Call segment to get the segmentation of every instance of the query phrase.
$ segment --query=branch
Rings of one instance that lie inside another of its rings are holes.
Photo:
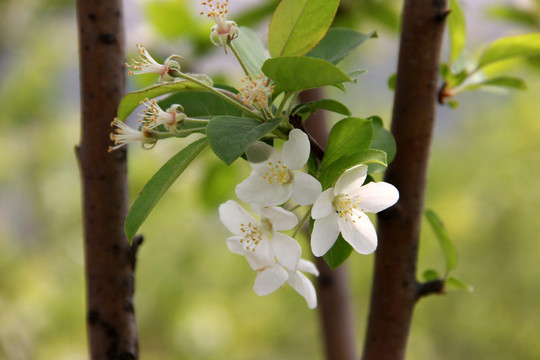
[[[424,198],[429,154],[436,108],[439,59],[447,12],[447,0],[406,0],[404,4],[399,58],[393,114],[392,131],[396,139],[398,152],[394,161],[387,170],[385,181],[393,184],[400,190],[400,200],[395,206],[379,214],[379,245],[375,258],[375,265],[372,294],[363,359],[396,360],[404,359],[414,307],[418,299],[416,275],[417,256],[420,227],[424,204]]]
[[[115,116],[119,102],[124,93],[125,71],[122,0],[99,1],[80,0],[76,3],[79,32],[80,71],[81,87],[81,140],[77,152],[82,179],[87,307],[87,325],[90,359],[95,360],[138,359],[138,348],[133,301],[134,283],[134,258],[123,228],[128,205],[126,171],[126,151],[121,149],[110,154],[106,151],[110,145],[109,135],[111,131],[110,123]]]

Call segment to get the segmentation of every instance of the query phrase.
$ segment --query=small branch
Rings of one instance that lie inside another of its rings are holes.
[[[428,282],[420,283],[417,284],[416,298],[417,302],[420,298],[430,295],[435,294],[444,294],[444,280],[440,279],[436,279],[438,280],[433,280]]]

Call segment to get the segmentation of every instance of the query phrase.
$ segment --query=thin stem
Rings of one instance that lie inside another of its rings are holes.
[[[299,222],[291,236],[292,237],[294,238],[302,227],[304,223],[308,220],[311,213],[311,209],[312,207],[311,205],[309,209]]]
[[[290,93],[285,93],[283,98],[276,112],[276,116],[282,117],[281,116],[281,114],[286,103],[289,98],[290,97],[295,93],[293,92],[288,92]]]
[[[234,54],[242,68],[245,74],[252,80],[252,78],[243,60],[237,51],[233,44],[232,40],[228,36],[227,44]]]
[[[205,119],[193,118],[187,117],[184,121],[185,124],[207,124],[211,121],[209,119]]]
[[[209,85],[204,82],[199,80],[184,73],[180,72],[173,68],[175,74],[178,77],[194,82],[194,83],[207,89],[220,97],[228,102],[244,111],[252,113],[255,116],[260,119],[262,119],[261,115],[241,103],[237,101],[233,98],[225,94],[212,86]]]

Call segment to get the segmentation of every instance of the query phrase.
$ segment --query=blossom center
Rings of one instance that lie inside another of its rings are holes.
[[[262,241],[263,237],[262,228],[263,226],[249,222],[248,224],[241,224],[240,230],[242,234],[242,238],[239,242],[244,246],[246,250],[254,252],[258,244]]]
[[[356,218],[360,219],[361,215],[356,214],[357,209],[361,211],[359,208],[360,200],[358,197],[352,198],[347,194],[340,194],[334,198],[332,204],[335,210],[339,215],[340,218],[345,218],[345,221],[349,221],[349,219],[354,223]]]
[[[293,177],[290,171],[287,166],[283,165],[282,161],[277,161],[277,163],[271,162],[268,163],[268,168],[263,177],[263,179],[267,180],[270,184],[287,184],[291,182]]]

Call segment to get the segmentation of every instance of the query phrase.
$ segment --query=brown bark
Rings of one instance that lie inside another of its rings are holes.
[[[123,230],[123,224],[127,209],[126,154],[123,149],[108,154],[110,125],[116,114],[118,104],[125,91],[124,40],[121,0],[78,0],[77,7],[79,38],[81,94],[81,141],[77,153],[81,170],[83,199],[85,258],[87,297],[87,324],[90,358],[94,360],[138,359],[137,335],[133,303],[134,279],[134,256]]]
[[[415,304],[419,296],[420,286],[416,279],[416,270],[418,243],[423,208],[429,153],[436,107],[439,60],[447,10],[447,0],[406,0],[404,4],[401,39],[392,124],[392,130],[397,142],[397,156],[387,170],[385,181],[393,184],[400,190],[400,200],[395,206],[379,214],[379,246],[376,254],[372,294],[363,360],[384,359],[399,360],[405,358],[410,326]]]
[[[355,326],[347,274],[347,268],[346,263],[333,271],[322,258],[316,258],[316,265],[320,272],[317,282],[318,298],[321,330],[323,336],[326,360],[352,360],[357,358]],[[312,138],[312,146],[314,146],[313,140],[323,148],[326,146],[328,134],[326,120],[323,112],[316,112],[303,124],[296,124],[307,132]],[[317,89],[303,91],[300,95],[300,100],[304,103],[322,98],[322,89]],[[322,157],[322,149],[318,147],[312,151]]]

